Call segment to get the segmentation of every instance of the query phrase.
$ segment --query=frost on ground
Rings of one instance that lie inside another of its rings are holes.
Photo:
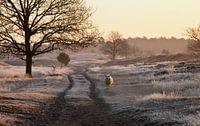
[[[144,64],[126,65],[109,65],[98,67],[90,68],[87,73],[90,78],[97,84],[96,92],[98,92],[99,96],[105,99],[105,101],[111,105],[113,113],[112,116],[116,118],[115,121],[116,125],[122,123],[124,120],[126,125],[136,124],[147,125],[180,125],[193,126],[200,125],[200,118],[199,114],[200,110],[200,64],[191,62],[186,63],[184,62],[161,62],[159,63],[152,63],[148,65]],[[111,74],[114,79],[114,85],[109,88],[105,86],[104,81],[106,74]]]
[[[7,125],[37,125],[41,126],[46,125],[44,122],[55,122],[59,126],[67,124],[70,126],[74,125],[83,124],[97,125],[97,121],[99,125],[111,126],[120,126],[124,125],[128,126],[139,125],[157,126],[168,125],[178,125],[193,126],[200,125],[200,70],[200,64],[197,62],[187,62],[175,61],[143,63],[132,63],[131,59],[127,65],[125,60],[124,60],[118,64],[118,61],[108,66],[107,59],[98,53],[80,52],[81,53],[70,55],[71,61],[67,68],[60,68],[58,63],[56,65],[55,60],[51,63],[51,59],[40,58],[36,60],[41,62],[34,66],[33,71],[34,79],[28,79],[23,77],[24,70],[24,66],[13,66],[8,63],[19,64],[13,61],[6,62],[1,62],[0,65],[1,72],[0,73],[0,109],[0,123]],[[110,87],[106,87],[104,82],[106,74],[110,74],[114,79],[114,84]],[[63,99],[57,99],[59,96],[67,87],[71,87],[67,91]],[[59,105],[58,101],[63,101],[64,106],[63,110]],[[84,94],[89,100],[80,101]],[[55,121],[59,115],[56,115],[59,113],[64,115],[62,117]],[[47,61],[48,61],[48,65],[40,65]],[[66,77],[71,72],[69,76],[70,80]],[[56,68],[51,66],[55,64]],[[48,116],[48,118],[43,117]]]
[[[98,55],[89,53],[82,55],[82,53],[70,55],[71,61],[68,67],[64,67],[60,68],[60,63],[56,61],[57,54],[54,53],[49,55],[40,57],[34,59],[33,68],[33,79],[25,78],[24,77],[25,66],[24,62],[14,58],[10,59],[5,59],[0,62],[0,121],[0,125],[11,126],[17,125],[18,126],[43,126],[53,124],[59,117],[62,110],[62,106],[64,101],[64,97],[67,89],[71,86],[68,78],[69,74],[73,73],[74,68],[86,65],[95,65],[102,62],[105,62],[105,59],[97,56]],[[80,94],[76,89],[74,94]],[[87,88],[87,94],[89,89],[89,84]],[[94,59],[90,58],[92,57],[97,57]]]
[[[52,70],[52,67],[33,67],[33,74],[34,78],[30,79],[28,78],[24,78],[24,66],[14,66],[3,63],[0,67],[1,71],[0,72],[0,125],[7,126],[24,125],[22,126],[37,125],[45,125],[45,123],[52,119],[53,121],[53,113],[49,113],[49,110],[59,96],[64,90],[68,88],[69,82],[67,76],[68,73],[73,72],[67,68]],[[49,120],[44,116],[50,116]],[[51,76],[55,74],[57,76]]]

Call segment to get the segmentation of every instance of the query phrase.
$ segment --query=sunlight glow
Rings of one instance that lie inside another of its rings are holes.
[[[91,6],[95,12],[93,17],[96,24],[99,28],[102,33],[107,34],[111,31],[118,31],[124,35],[124,37],[134,37],[138,36],[157,37],[163,36],[168,37],[174,36],[177,37],[184,37],[185,30],[186,28],[196,26],[200,24],[200,14],[199,16],[200,11],[199,7],[200,3],[200,0],[142,0],[86,0],[89,6]]]

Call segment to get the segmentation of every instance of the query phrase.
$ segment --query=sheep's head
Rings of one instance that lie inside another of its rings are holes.
[[[110,77],[110,74],[106,74],[105,77]]]

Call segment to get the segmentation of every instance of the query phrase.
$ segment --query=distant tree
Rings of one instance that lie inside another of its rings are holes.
[[[68,54],[64,53],[60,53],[57,57],[57,59],[61,64],[61,68],[64,63],[65,66],[69,64],[70,60],[70,58]]]
[[[134,45],[132,46],[131,47],[131,55],[135,57],[141,56],[143,52],[142,51],[140,48],[135,45]]]
[[[132,49],[128,42],[124,39],[120,41],[120,46],[118,55],[119,54],[121,56],[126,58],[127,59],[130,55],[131,57]]]
[[[162,55],[169,55],[170,53],[168,49],[163,49],[161,52]]]
[[[200,24],[199,26],[195,28],[191,28],[187,29],[187,35],[189,38],[188,50],[193,54],[199,57],[200,55]]]
[[[117,56],[118,56],[121,49],[122,35],[118,32],[114,32],[114,31],[110,33],[108,37],[108,41],[104,43],[101,49],[102,49],[103,53],[107,55],[113,60],[115,60]]]
[[[130,45],[127,40],[123,39],[120,43],[121,43],[120,46],[121,48],[119,50],[119,55],[125,57],[126,58],[133,57],[137,57],[142,55],[142,50],[138,47],[135,45]]]
[[[54,50],[62,49],[63,47],[70,48],[84,47],[90,45],[96,37],[97,35],[96,29],[93,25],[90,19],[92,14],[91,9],[86,6],[84,0],[0,0],[0,46],[5,49],[5,53],[9,52],[16,56],[17,56],[26,61],[26,66],[25,75],[28,77],[32,77],[32,58],[35,56],[53,51]],[[46,48],[40,48],[44,46]]]

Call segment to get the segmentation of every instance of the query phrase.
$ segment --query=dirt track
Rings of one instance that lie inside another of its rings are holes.
[[[109,105],[105,103],[103,99],[99,98],[98,95],[95,90],[95,84],[91,82],[90,83],[88,98],[85,98],[83,94],[82,96],[84,97],[72,97],[74,96],[66,97],[64,99],[64,95],[62,96],[63,98],[57,103],[62,105],[62,109],[60,115],[60,116],[56,122],[50,126],[94,126],[108,126],[110,125],[112,121],[110,120],[108,120],[109,114]],[[65,94],[66,96],[70,90],[74,88],[74,85],[77,84],[70,79],[71,80],[71,84]],[[69,78],[71,78],[70,75]]]

